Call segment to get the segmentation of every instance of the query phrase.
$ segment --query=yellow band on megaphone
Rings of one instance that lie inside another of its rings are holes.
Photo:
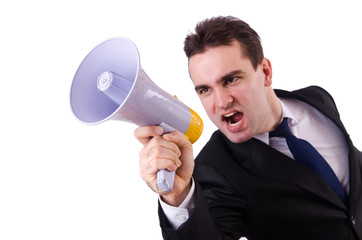
[[[198,140],[202,133],[203,129],[203,122],[201,118],[195,111],[190,108],[189,109],[191,113],[191,119],[190,124],[185,134],[184,134],[185,136],[192,144]]]

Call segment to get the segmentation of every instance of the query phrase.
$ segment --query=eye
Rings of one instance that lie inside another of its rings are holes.
[[[228,85],[236,82],[239,80],[239,77],[229,77],[231,78],[227,78],[224,83],[224,85]]]
[[[198,89],[198,94],[200,95],[204,95],[208,93],[209,92],[209,88],[203,87],[205,88],[202,88]]]

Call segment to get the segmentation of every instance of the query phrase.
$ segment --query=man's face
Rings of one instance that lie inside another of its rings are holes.
[[[230,141],[237,143],[246,141],[255,135],[264,132],[268,130],[268,115],[270,112],[270,104],[268,100],[270,94],[271,84],[271,67],[268,59],[263,59],[259,64],[257,70],[254,69],[249,59],[244,56],[239,43],[235,41],[230,45],[225,45],[209,48],[205,52],[196,54],[189,59],[189,71],[197,92],[206,111],[209,117],[216,126],[227,136]]]

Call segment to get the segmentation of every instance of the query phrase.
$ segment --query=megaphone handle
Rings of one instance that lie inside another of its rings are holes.
[[[175,171],[171,172],[165,169],[161,170],[160,169],[157,173],[157,187],[159,192],[169,192],[172,190],[174,182],[175,176]]]
[[[175,174],[175,172],[171,172],[165,169],[163,170],[159,170],[157,173],[157,187],[159,192],[169,192],[172,190],[174,182]],[[177,130],[166,123],[162,122],[158,125],[161,126],[163,128],[163,132],[166,133]]]

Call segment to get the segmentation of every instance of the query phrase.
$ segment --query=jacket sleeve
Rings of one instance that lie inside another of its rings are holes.
[[[195,191],[196,195],[195,200],[195,206],[188,220],[176,230],[171,228],[166,217],[164,215],[161,207],[159,207],[159,217],[164,239],[171,240],[191,240],[196,239],[219,240],[225,240],[240,239],[242,229],[242,208],[244,207],[245,203],[237,192],[217,170],[210,166],[204,166],[195,169],[194,178],[196,175],[195,182]]]

